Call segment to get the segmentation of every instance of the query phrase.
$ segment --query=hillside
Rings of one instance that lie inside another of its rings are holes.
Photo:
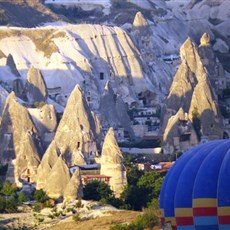
[[[60,17],[58,16],[54,13],[42,3],[44,1],[40,0],[18,0],[10,1],[12,0],[8,0],[4,1],[0,1],[0,24],[2,25],[6,25],[22,27],[34,27],[39,25],[43,23],[55,21],[60,20]]]

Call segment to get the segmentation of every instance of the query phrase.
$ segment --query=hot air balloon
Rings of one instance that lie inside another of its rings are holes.
[[[183,230],[230,230],[230,140],[217,140],[196,146],[182,155],[168,172],[165,178],[161,189],[160,198],[161,220],[163,226],[171,223],[172,229]]]

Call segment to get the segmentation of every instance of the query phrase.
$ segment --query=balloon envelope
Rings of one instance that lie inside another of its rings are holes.
[[[171,223],[173,229],[184,230],[215,230],[230,229],[230,140],[218,140],[197,146],[182,155],[168,172],[164,180],[161,190],[160,197],[161,219],[162,225]]]

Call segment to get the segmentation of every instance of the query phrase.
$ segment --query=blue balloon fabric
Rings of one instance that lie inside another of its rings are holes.
[[[230,230],[230,148],[230,140],[217,140],[196,146],[182,155],[168,172],[165,178],[161,189],[160,198],[161,220],[162,224],[171,223],[174,230]]]

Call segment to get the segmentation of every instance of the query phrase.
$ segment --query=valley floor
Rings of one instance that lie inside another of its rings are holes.
[[[35,220],[33,212],[23,213],[0,214],[0,230],[20,229],[29,230],[33,229],[40,230],[46,229],[49,230],[76,230],[74,229],[81,230],[109,230],[111,226],[118,224],[128,224],[132,222],[139,215],[141,215],[141,212],[121,210],[117,210],[111,211],[107,210],[109,211],[103,212],[102,216],[99,216],[93,219],[83,220],[77,222],[73,220],[72,215],[62,219],[54,219],[48,223],[43,222],[35,224],[36,220]],[[160,230],[160,227],[156,227],[152,230]]]

